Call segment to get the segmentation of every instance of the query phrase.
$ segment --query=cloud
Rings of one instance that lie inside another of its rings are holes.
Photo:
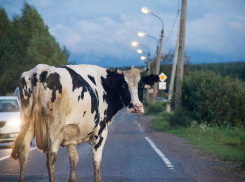
[[[229,18],[224,17],[216,13],[210,13],[205,14],[204,17],[190,21],[187,21],[186,36],[186,48],[190,50],[211,53],[213,53],[224,56],[231,56],[231,54],[234,58],[238,57],[235,55],[240,55],[241,47],[241,41],[243,42],[245,39],[245,35],[240,31],[244,30],[244,23],[242,22],[229,20]],[[240,34],[240,37],[236,36]]]
[[[163,52],[168,52],[169,49],[175,49],[179,20],[178,18],[172,31],[173,24],[176,17],[177,11],[181,4],[181,0],[155,0],[154,2],[146,0],[125,1],[103,0],[88,1],[70,0],[44,0],[40,1],[32,0],[26,0],[26,2],[35,7],[49,27],[50,33],[54,36],[61,46],[65,45],[71,53],[71,58],[80,63],[109,64],[109,60],[113,64],[131,64],[132,60],[135,64],[141,64],[140,55],[136,52],[137,48],[131,46],[131,42],[136,41],[150,48],[151,57],[155,56],[156,46],[156,41],[149,37],[138,37],[137,33],[141,31],[158,39],[162,28],[160,20],[150,14],[144,14],[139,10],[143,7],[147,7],[164,21],[164,36]],[[239,0],[234,1],[228,0],[209,0],[203,1],[189,0],[187,3],[186,44],[185,50],[188,52],[205,53],[209,55],[216,55],[229,57],[237,59],[242,59],[245,55],[243,46],[245,38],[244,27],[245,29],[245,0]],[[0,3],[6,10],[10,16],[21,13],[20,9],[23,8],[23,2],[18,0],[0,1]],[[144,47],[137,47],[146,51]]]

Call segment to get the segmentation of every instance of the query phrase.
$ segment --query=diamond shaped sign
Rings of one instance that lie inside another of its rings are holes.
[[[167,76],[163,73],[162,72],[159,76],[161,82],[165,81],[167,78]]]

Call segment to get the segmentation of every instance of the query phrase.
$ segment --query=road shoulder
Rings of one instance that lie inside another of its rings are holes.
[[[152,124],[150,121],[155,117],[139,114],[137,116],[138,123],[140,123],[146,135],[164,149],[166,155],[171,155],[174,160],[178,161],[184,172],[188,174],[193,180],[203,182],[211,181],[215,181],[244,182],[245,180],[245,170],[241,170],[238,163],[234,161],[223,161],[216,156],[208,152],[204,152],[199,150],[194,146],[187,143],[185,139],[160,131],[151,128]]]

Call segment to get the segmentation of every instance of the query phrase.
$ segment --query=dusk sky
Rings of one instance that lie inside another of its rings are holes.
[[[148,46],[150,50],[151,58],[156,57],[156,41],[149,37],[138,37],[137,32],[143,32],[159,39],[162,26],[161,21],[151,14],[145,14],[141,12],[141,7],[146,7],[163,20],[164,24],[164,36],[162,54],[175,49],[180,13],[177,18],[178,7],[181,8],[181,0],[110,0],[43,0],[26,0],[27,3],[34,6],[43,19],[45,24],[49,26],[49,30],[61,47],[66,46],[71,53],[69,61],[75,61],[79,64],[92,64],[104,67],[137,66],[146,64],[140,58],[141,55],[136,52],[137,48],[132,46],[132,41],[136,41],[141,44]],[[187,12],[186,29],[185,52],[190,58],[191,63],[205,63],[245,61],[245,0],[187,0]],[[24,1],[18,0],[1,0],[0,4],[6,11],[11,20],[14,14],[21,15]],[[144,51],[147,52],[146,48],[138,46]]]

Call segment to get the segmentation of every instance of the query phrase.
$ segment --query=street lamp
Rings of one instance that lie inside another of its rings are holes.
[[[156,15],[149,10],[148,8],[144,7],[141,9],[142,12],[146,14],[149,13],[150,13],[156,17],[160,20],[161,20],[162,24],[162,30],[164,26],[164,24],[161,18]]]
[[[138,49],[137,51],[140,55],[143,51],[141,49]]]
[[[148,8],[144,7],[140,10],[144,13],[147,14],[147,13],[151,13],[151,12]]]
[[[152,38],[156,40],[157,44],[158,47],[158,42],[157,38],[154,37],[143,32],[139,32],[138,35],[138,36],[142,37],[147,36]]]
[[[162,46],[163,37],[164,31],[163,32],[164,26],[162,19],[158,17],[158,16],[153,13],[148,9],[145,7],[144,7],[140,10],[144,13],[150,13],[156,17],[161,20],[162,24],[161,36],[160,43],[160,48],[157,55],[156,64],[155,72],[158,76],[159,75],[160,65],[161,54]],[[157,83],[155,83],[154,87],[153,100],[153,104],[155,104],[156,97]]]
[[[137,46],[139,44],[136,42],[132,42],[133,47],[134,46]]]
[[[141,60],[145,60],[146,58],[147,57],[141,56]]]
[[[132,45],[135,47],[139,45],[144,47],[147,48],[148,52],[149,56],[150,54],[150,52],[148,47],[144,45],[140,44],[136,42],[132,42]]]

